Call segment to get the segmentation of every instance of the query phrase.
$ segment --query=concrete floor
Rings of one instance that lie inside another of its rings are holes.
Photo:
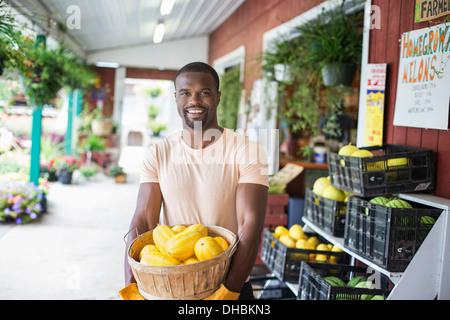
[[[119,300],[118,291],[124,286],[123,266],[125,247],[124,237],[128,231],[129,223],[134,211],[139,183],[139,176],[134,165],[125,168],[128,174],[128,181],[124,184],[115,184],[112,178],[99,174],[91,180],[87,181],[78,177],[72,185],[64,185],[58,182],[51,183],[48,198],[48,212],[37,222],[26,225],[0,224],[0,300]],[[255,268],[253,274],[260,275],[267,271],[263,265]],[[140,157],[129,156],[129,161],[135,160]]]
[[[115,184],[112,179],[100,173],[90,181],[83,181],[69,185],[63,185],[58,182],[51,183],[48,198],[48,212],[37,222],[26,225],[0,224],[0,299],[112,299],[119,299],[118,292],[123,286],[123,260],[125,249],[124,237],[128,230],[129,223],[135,207],[138,185],[138,175],[130,172],[127,184]]]

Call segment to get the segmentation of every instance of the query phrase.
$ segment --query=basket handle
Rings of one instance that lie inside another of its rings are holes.
[[[225,252],[228,258],[229,257],[234,253],[234,252],[240,240],[244,234],[245,233],[241,233],[238,238],[235,244]]]
[[[125,245],[127,245],[127,241],[126,239],[130,232],[134,230],[135,230],[136,234],[136,238],[139,237],[141,237],[142,241],[143,239],[142,233],[140,236],[137,229],[137,227],[135,227],[131,229],[124,235],[123,239],[125,243]]]

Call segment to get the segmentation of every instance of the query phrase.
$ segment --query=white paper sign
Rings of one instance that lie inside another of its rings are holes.
[[[450,22],[431,27],[404,33],[401,38],[400,57],[397,92],[393,124],[397,126],[415,127],[447,130],[448,126],[450,97]]]

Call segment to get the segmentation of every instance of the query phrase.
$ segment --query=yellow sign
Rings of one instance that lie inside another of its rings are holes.
[[[386,75],[386,64],[370,64],[369,69],[366,97],[365,123],[364,144],[365,146],[383,145],[383,134],[384,112],[385,91]]]
[[[419,22],[431,20],[440,17],[450,14],[450,0],[416,0],[415,15],[415,22]]]
[[[384,91],[371,91],[369,90],[366,96],[366,124],[365,131],[366,131],[364,143],[366,145],[383,145],[383,136],[384,106],[384,98],[385,96]]]

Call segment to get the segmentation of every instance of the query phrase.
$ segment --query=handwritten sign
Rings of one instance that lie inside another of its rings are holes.
[[[290,182],[296,177],[303,172],[304,168],[304,167],[297,165],[289,163],[288,163],[272,177],[271,181],[270,179],[271,184],[278,185],[286,185]]]
[[[430,20],[450,14],[450,0],[416,0],[415,15],[415,23]]]
[[[386,76],[386,64],[370,64],[368,68],[367,88],[366,99],[366,118],[365,123],[364,144],[370,146],[383,144],[383,133],[384,111]]]
[[[450,96],[450,22],[432,27],[409,32],[402,34],[396,103],[393,124],[397,126],[415,127],[446,130],[448,127]]]

